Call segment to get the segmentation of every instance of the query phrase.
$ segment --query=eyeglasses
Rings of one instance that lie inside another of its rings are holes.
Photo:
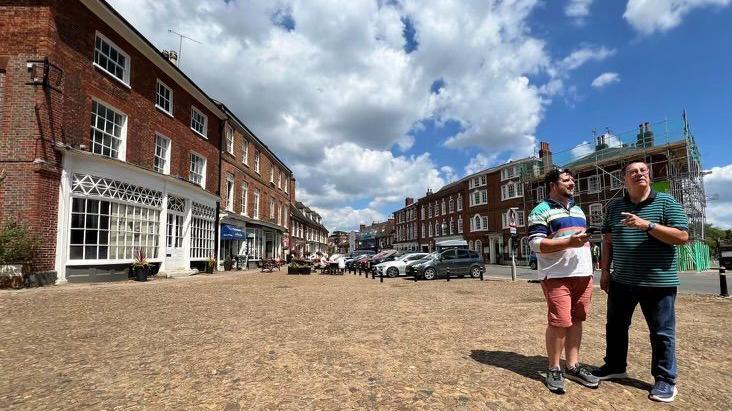
[[[632,176],[639,175],[645,175],[649,174],[649,170],[647,169],[632,169],[626,171],[626,175]]]

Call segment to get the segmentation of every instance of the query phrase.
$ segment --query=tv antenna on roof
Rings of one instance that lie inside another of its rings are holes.
[[[199,44],[203,44],[201,42],[183,34],[177,32],[169,28],[168,32],[178,36],[179,38],[179,46],[177,60],[179,68],[181,66],[182,54],[182,42],[184,38],[192,41]]]

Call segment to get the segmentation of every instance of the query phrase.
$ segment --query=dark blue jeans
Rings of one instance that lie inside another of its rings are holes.
[[[625,371],[627,366],[628,338],[628,333],[634,310],[639,303],[649,329],[652,352],[651,372],[656,380],[664,380],[669,383],[675,384],[676,375],[675,342],[675,302],[677,291],[677,287],[647,287],[622,284],[611,280],[609,288],[608,299],[606,333],[606,351],[605,364],[613,371]]]

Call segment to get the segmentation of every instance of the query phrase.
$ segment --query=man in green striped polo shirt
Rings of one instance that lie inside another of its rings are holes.
[[[649,398],[657,401],[672,402],[676,394],[675,325],[675,301],[679,280],[676,268],[676,246],[688,242],[688,220],[681,205],[671,196],[665,193],[656,193],[651,189],[648,164],[641,162],[631,162],[624,169],[624,178],[627,194],[622,198],[611,202],[608,206],[603,228],[603,241],[601,287],[608,295],[605,364],[593,373],[602,380],[627,377],[626,373],[629,329],[634,310],[639,303],[649,328],[652,348],[652,361],[651,370],[655,383],[649,394]]]

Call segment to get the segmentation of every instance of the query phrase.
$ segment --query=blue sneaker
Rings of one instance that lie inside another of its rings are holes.
[[[656,382],[650,391],[649,395],[649,399],[656,401],[663,402],[671,402],[674,400],[677,393],[677,389],[675,385],[667,382],[663,380],[657,380]]]

